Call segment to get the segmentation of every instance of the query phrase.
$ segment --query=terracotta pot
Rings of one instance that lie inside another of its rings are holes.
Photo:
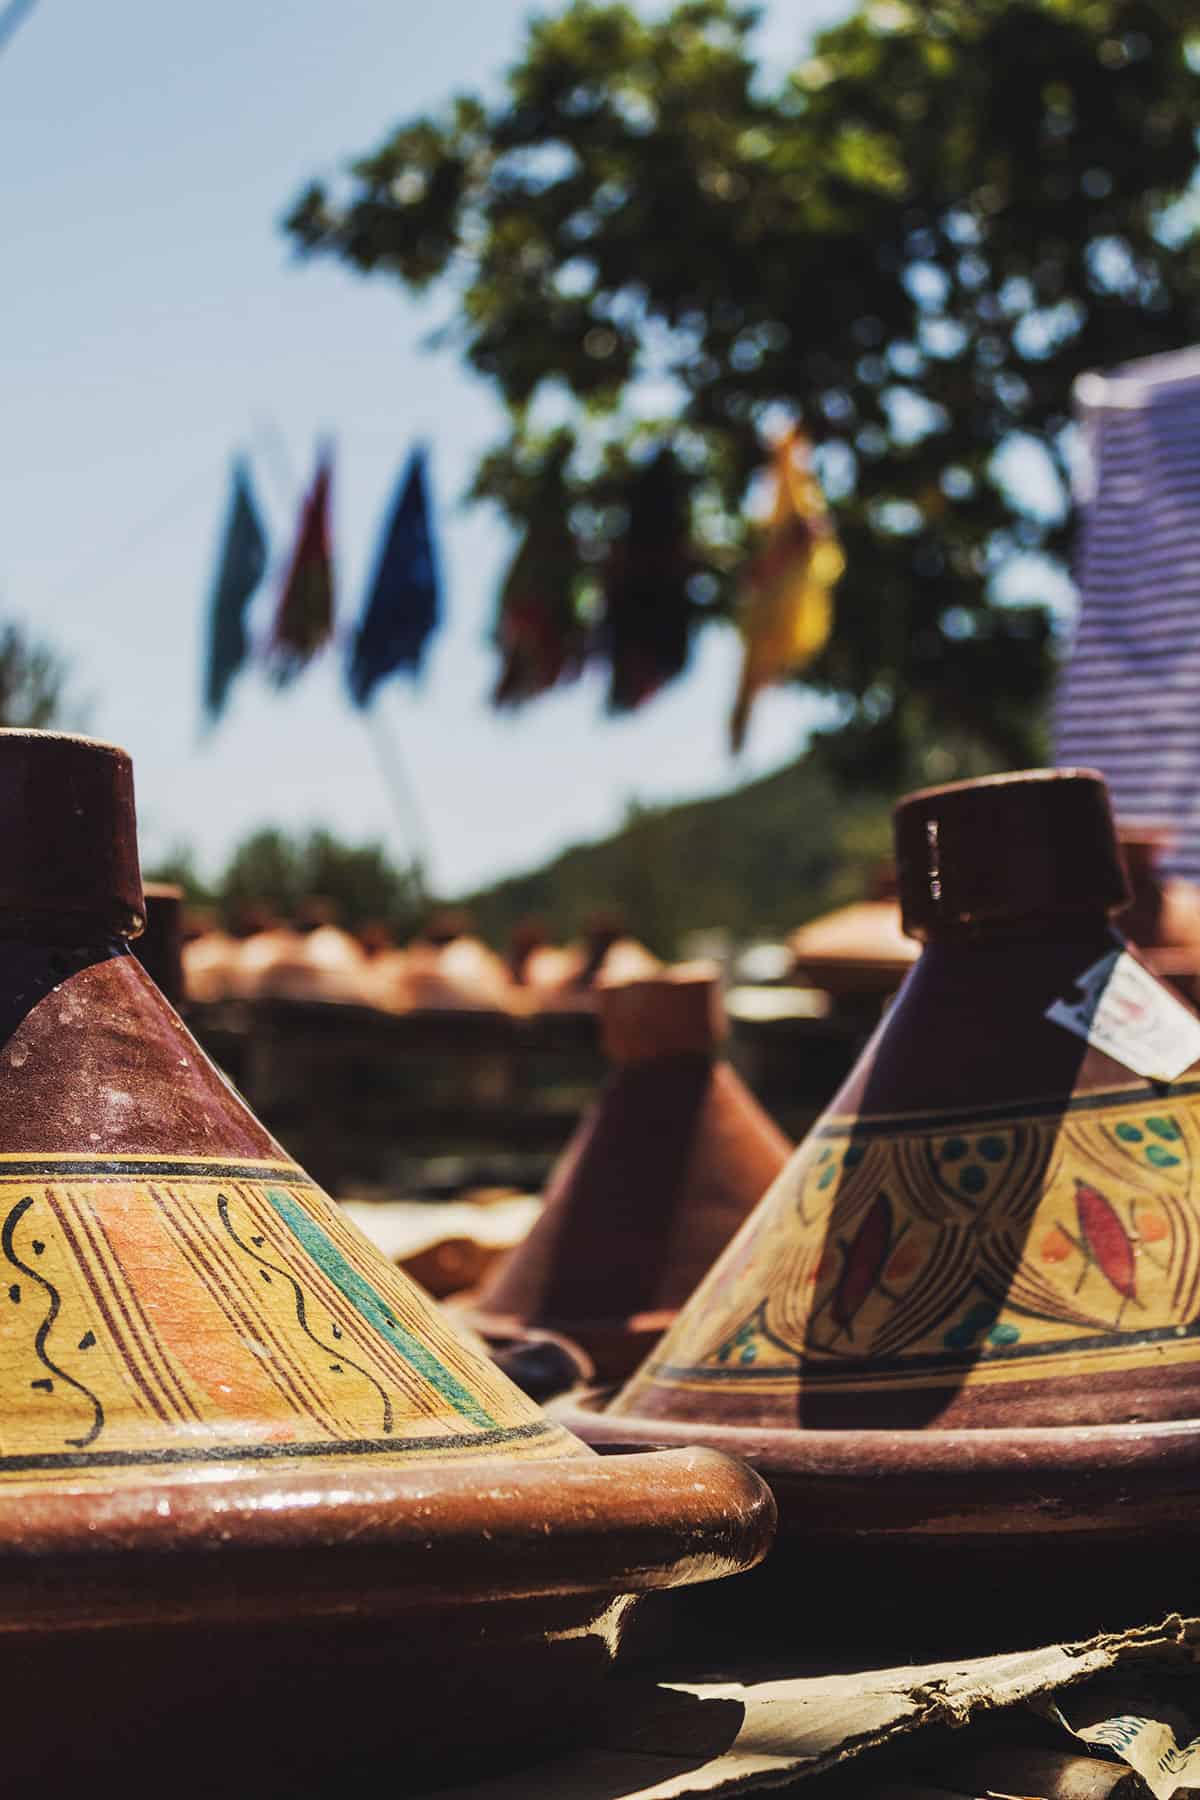
[[[882,997],[895,992],[918,954],[916,946],[903,933],[898,902],[890,898],[873,898],[850,904],[810,922],[791,934],[789,941],[798,974],[838,999],[862,995]]]
[[[219,929],[208,929],[182,945],[182,966],[184,989],[189,1001],[198,1004],[221,1002],[234,996],[237,986],[237,972],[240,947],[239,940]]]
[[[112,1767],[161,1786],[164,1755],[186,1792],[237,1771],[239,1790],[292,1769],[304,1777],[403,1742],[406,1770],[570,1722],[572,1710],[616,1651],[633,1594],[748,1566],[770,1537],[772,1503],[750,1471],[704,1454],[597,1459],[453,1332],[425,1295],[376,1252],[286,1156],[212,1066],[127,947],[142,918],[129,758],[107,745],[43,734],[0,731],[0,1007],[0,1658],[7,1693],[5,1768],[10,1780]]]
[[[1200,1022],[1122,947],[1108,920],[1129,898],[1101,778],[1086,771],[1041,771],[916,793],[897,807],[896,826],[904,922],[925,948],[886,1019],[835,1100],[651,1357],[605,1409],[598,1400],[555,1410],[595,1442],[703,1442],[741,1450],[773,1482],[784,1528],[812,1551],[845,1549],[839,1575],[847,1598],[871,1572],[894,1583],[899,1567],[973,1550],[1036,1556],[1043,1597],[1057,1594],[1073,1568],[1102,1613],[1114,1548],[1136,1518],[1162,1552],[1192,1539],[1200,1475]]]
[[[544,1210],[528,1235],[463,1304],[466,1318],[489,1340],[508,1337],[528,1326],[560,1332],[583,1348],[604,1380],[617,1380],[635,1368],[787,1160],[789,1145],[718,1052],[726,1028],[717,973],[710,965],[684,965],[659,975],[599,989],[603,1040],[615,1073],[562,1155],[549,1182]]]
[[[143,883],[145,910],[145,925],[142,933],[131,941],[134,952],[164,996],[177,1009],[184,1001],[183,935],[183,890],[172,883]]]

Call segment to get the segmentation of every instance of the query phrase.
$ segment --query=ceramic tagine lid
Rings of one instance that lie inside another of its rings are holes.
[[[382,1259],[263,1129],[167,1005],[127,946],[143,922],[130,763],[123,751],[77,737],[0,731],[0,1273],[0,1654],[17,1730],[11,1767],[45,1755],[44,1727],[86,1761],[89,1718],[103,1718],[106,1749],[186,1729],[190,1758],[237,1750],[238,1768],[277,1767],[290,1741],[306,1770],[321,1747],[293,1728],[304,1681],[319,1683],[328,1754],[349,1755],[337,1708],[371,1736],[373,1670],[386,1670],[388,1735],[410,1698],[402,1735],[415,1758],[452,1708],[456,1746],[503,1736],[521,1709],[513,1668],[572,1687],[610,1659],[629,1593],[741,1566],[763,1553],[771,1502],[724,1458],[704,1474],[656,1457],[597,1459],[454,1332],[420,1289]],[[47,1695],[88,1689],[77,1729]]]
[[[1060,770],[996,777],[913,794],[897,807],[896,833],[904,924],[925,948],[889,1013],[836,1098],[642,1368],[588,1429],[593,1439],[676,1441],[676,1432],[744,1447],[775,1485],[785,1524],[825,1532],[937,1533],[940,1506],[947,1531],[1021,1535],[1070,1520],[1075,1533],[1128,1520],[1134,1493],[1148,1522],[1194,1510],[1200,1402],[1200,1021],[1125,948],[1109,921],[1128,899],[1103,780],[1090,771]],[[559,1414],[588,1425],[585,1406]]]
[[[183,961],[183,889],[174,884],[161,882],[143,882],[145,928],[132,942],[135,953],[170,1005],[179,1008],[185,997],[185,982]]]
[[[711,964],[690,964],[598,990],[602,1039],[614,1073],[557,1163],[548,1187],[544,1209],[528,1237],[496,1269],[467,1304],[470,1322],[487,1337],[531,1326],[559,1332],[583,1346],[602,1380],[620,1379],[637,1365],[783,1166],[791,1147],[719,1052],[727,1028],[717,971]]]

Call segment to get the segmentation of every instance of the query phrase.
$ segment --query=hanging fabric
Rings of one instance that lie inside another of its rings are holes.
[[[496,638],[503,662],[491,698],[497,707],[515,707],[577,674],[582,661],[583,635],[574,611],[572,593],[578,569],[578,549],[565,521],[553,519],[530,526],[515,555],[502,586]]]
[[[585,634],[574,600],[580,572],[580,550],[570,526],[571,496],[565,475],[572,445],[565,436],[552,445],[537,473],[529,523],[505,575],[500,591],[495,640],[502,661],[492,694],[492,704],[499,708],[515,708],[579,674],[585,652]]]
[[[819,485],[810,465],[808,439],[793,427],[775,445],[771,459],[776,493],[763,547],[747,563],[740,586],[738,620],[744,646],[742,669],[730,726],[732,749],[742,748],[754,699],[763,687],[802,670],[823,650],[831,634],[833,618],[833,590],[844,569],[844,557]]]
[[[313,482],[303,502],[293,550],[281,590],[267,657],[276,683],[283,686],[294,679],[332,636],[334,604],[334,576],[331,545],[330,502],[332,478],[332,451],[322,450]]]
[[[224,709],[233,680],[248,656],[249,645],[245,622],[247,608],[265,573],[269,546],[253,490],[249,466],[239,457],[233,465],[231,495],[208,608],[208,647],[203,690],[203,708],[209,722],[215,724]]]
[[[609,664],[608,710],[619,713],[636,708],[685,669],[696,608],[688,593],[688,582],[700,566],[692,545],[690,525],[690,481],[673,451],[663,447],[651,460],[634,471],[626,492],[627,527],[610,549],[604,572],[604,610],[599,636],[600,651]]]
[[[413,450],[397,490],[381,543],[371,584],[351,647],[347,671],[348,684],[354,704],[367,706],[377,685],[394,672],[418,676],[427,644],[439,622],[441,607],[437,562],[433,539],[426,452],[421,447]]]

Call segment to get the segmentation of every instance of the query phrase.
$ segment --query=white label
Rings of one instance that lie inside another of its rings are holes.
[[[1096,961],[1076,982],[1079,998],[1057,1000],[1048,1009],[1044,1017],[1077,1035],[1139,1075],[1156,1080],[1173,1081],[1200,1058],[1200,1021],[1128,952],[1118,949]]]

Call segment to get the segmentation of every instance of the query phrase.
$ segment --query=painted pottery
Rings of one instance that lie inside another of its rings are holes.
[[[0,1008],[0,1655],[5,1685],[5,1768],[9,1781],[119,1767],[123,1788],[181,1791],[267,1791],[386,1752],[402,1761],[401,1786],[428,1762],[442,1769],[477,1748],[557,1730],[611,1659],[636,1592],[717,1575],[753,1563],[769,1538],[772,1503],[750,1471],[704,1452],[598,1459],[454,1333],[423,1292],[380,1256],[274,1142],[195,1043],[128,948],[143,919],[129,758],[83,738],[0,731]]]
[[[1127,951],[1109,921],[1129,898],[1101,777],[1086,771],[1038,771],[923,791],[897,807],[896,830],[904,924],[925,946],[891,1010],[836,1098],[656,1349],[617,1397],[555,1409],[597,1442],[703,1442],[745,1452],[775,1486],[783,1528],[813,1550],[841,1546],[849,1559],[820,1565],[852,1594],[873,1580],[892,1593],[900,1569],[952,1573],[946,1549],[1038,1554],[1044,1597],[1094,1557],[1074,1587],[1103,1619],[1119,1578],[1141,1582],[1145,1564],[1112,1555],[1135,1524],[1143,1545],[1153,1542],[1159,1574],[1193,1531],[1200,1494],[1200,1021]]]
[[[617,1380],[634,1369],[786,1162],[790,1146],[719,1053],[726,1027],[717,972],[709,965],[683,965],[658,975],[598,989],[604,1050],[614,1067],[610,1080],[559,1160],[549,1182],[544,1210],[528,1236],[485,1280],[465,1309],[470,1322],[490,1341],[529,1326],[560,1332],[583,1347],[603,1380]]]
[[[183,890],[175,884],[147,882],[143,884],[145,922],[143,931],[131,941],[134,952],[164,996],[176,1008],[184,1001],[183,936]]]

